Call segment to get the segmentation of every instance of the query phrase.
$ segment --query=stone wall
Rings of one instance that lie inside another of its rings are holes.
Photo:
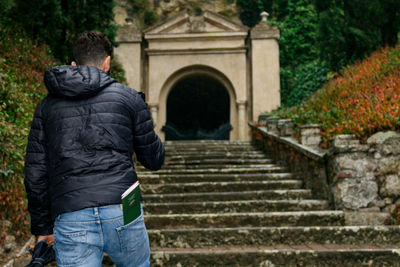
[[[352,135],[338,135],[331,142],[328,149],[324,150],[319,147],[320,139],[318,126],[314,125],[304,126],[296,131],[291,128],[293,124],[290,120],[281,120],[275,117],[261,117],[259,126],[252,125],[253,142],[280,163],[286,164],[291,171],[295,173],[304,180],[306,188],[311,189],[315,197],[329,199],[332,208],[347,211],[348,224],[387,224],[394,223],[397,215],[397,211],[400,207],[400,133],[392,132],[380,132],[370,137],[366,144],[362,144]]]

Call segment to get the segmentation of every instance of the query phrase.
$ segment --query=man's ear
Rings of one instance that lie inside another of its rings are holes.
[[[77,66],[76,62],[74,61],[72,61],[71,64],[71,66]]]
[[[102,69],[105,73],[109,73],[108,72],[110,69],[111,56],[108,56],[104,59]]]

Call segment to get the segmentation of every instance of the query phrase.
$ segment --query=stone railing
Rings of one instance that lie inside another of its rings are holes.
[[[332,208],[344,210],[347,214],[346,219],[348,224],[389,224],[394,223],[400,207],[400,133],[392,132],[380,132],[369,138],[366,144],[362,144],[352,135],[339,135],[333,138],[328,149],[322,149],[319,145],[321,141],[319,125],[305,125],[295,131],[291,120],[282,120],[277,117],[261,117],[258,125],[250,124],[254,144],[262,149],[277,162],[286,165],[290,170],[303,180],[306,188],[311,189],[314,197],[328,199]]]

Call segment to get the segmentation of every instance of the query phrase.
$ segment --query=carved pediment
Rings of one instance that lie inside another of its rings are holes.
[[[167,34],[177,34],[200,33],[232,32],[245,32],[249,29],[247,27],[236,23],[221,15],[217,13],[209,11],[205,11],[202,15],[194,16],[189,15],[187,12],[183,12],[179,13],[175,16],[170,18],[165,21],[150,28],[145,31],[145,34],[153,35],[160,34],[164,35]]]

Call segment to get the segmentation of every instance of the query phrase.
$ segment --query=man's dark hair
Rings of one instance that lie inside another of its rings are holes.
[[[74,44],[73,53],[77,65],[93,65],[99,67],[101,67],[104,60],[107,56],[111,56],[113,51],[113,47],[106,35],[100,32],[92,31],[85,31],[78,37]]]

